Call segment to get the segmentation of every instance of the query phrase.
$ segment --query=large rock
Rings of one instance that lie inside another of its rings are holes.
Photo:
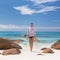
[[[11,40],[11,42],[16,43],[24,42],[24,40]]]
[[[58,41],[54,43],[51,47],[51,48],[55,49],[60,50],[60,40],[58,40]]]
[[[11,43],[12,47],[15,48],[22,49],[22,47],[15,43]]]
[[[11,40],[11,42],[15,43],[19,43],[21,41],[19,40]]]
[[[22,52],[18,49],[14,48],[10,49],[8,49],[3,51],[2,54],[3,55],[11,55],[20,54]]]
[[[54,53],[52,49],[48,48],[43,48],[42,50],[44,51],[41,53]]]
[[[48,48],[43,48],[40,50],[44,50]]]
[[[0,38],[0,50],[3,49],[3,50],[6,49],[17,48],[23,49],[18,45],[19,44],[14,43],[7,39]]]

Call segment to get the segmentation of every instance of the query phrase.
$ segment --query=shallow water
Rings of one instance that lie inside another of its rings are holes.
[[[47,44],[52,43],[60,39],[60,32],[38,32],[37,30],[36,35],[36,39],[39,41],[36,43],[41,44]],[[15,39],[19,39],[24,40],[25,45],[27,42],[28,44],[28,40],[29,41],[27,37],[22,37],[20,36],[28,33],[25,31],[0,31],[0,38]]]

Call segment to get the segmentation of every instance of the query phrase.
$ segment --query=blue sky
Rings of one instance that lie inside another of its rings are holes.
[[[49,30],[54,31],[60,31],[60,0],[0,0],[0,30],[22,30],[23,29],[24,31],[25,27],[29,26],[30,22],[33,22],[34,24],[37,28],[37,30],[40,29],[38,30],[45,31],[51,31]]]

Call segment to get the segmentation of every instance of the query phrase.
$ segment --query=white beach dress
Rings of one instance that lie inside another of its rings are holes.
[[[29,27],[28,30],[28,36],[31,37],[35,36],[36,34],[35,33],[35,29],[33,27]]]

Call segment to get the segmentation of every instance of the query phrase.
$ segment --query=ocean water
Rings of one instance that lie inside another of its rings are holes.
[[[56,42],[54,41],[60,40],[60,32],[38,32],[37,30],[36,34],[36,38],[39,42],[37,43],[47,43],[45,44],[49,43]],[[3,38],[12,39],[10,40],[15,39],[20,39],[26,41],[24,42],[28,42],[28,38],[27,37],[23,37],[21,36],[28,33],[25,31],[0,31],[0,38]]]

